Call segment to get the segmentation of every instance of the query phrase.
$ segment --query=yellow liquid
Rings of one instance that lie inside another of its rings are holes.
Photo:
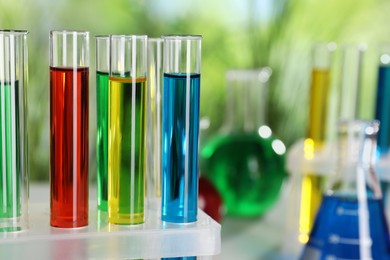
[[[310,99],[310,103],[309,126],[308,130],[307,137],[314,141],[314,149],[321,148],[326,137],[326,130],[328,111],[328,102],[330,86],[330,79],[329,70],[313,70],[312,75],[312,79]]]
[[[109,82],[109,102],[108,125],[109,146],[108,155],[108,208],[109,222],[115,224],[139,224],[144,222],[145,173],[145,117],[146,113],[145,106],[145,86],[146,78],[136,79],[134,87],[130,78],[118,78],[110,77]]]
[[[304,147],[305,151],[304,155],[306,159],[310,159],[314,157],[314,153],[323,147],[326,137],[328,108],[328,102],[330,86],[330,75],[329,70],[322,70],[314,69],[312,73],[312,79],[310,99],[310,103],[309,126],[307,136]],[[313,224],[316,214],[321,202],[323,189],[324,177],[313,173],[304,173],[302,183],[300,209],[299,226],[299,241],[302,243],[306,243],[309,238],[309,234]]]

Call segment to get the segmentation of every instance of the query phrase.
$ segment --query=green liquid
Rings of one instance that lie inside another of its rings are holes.
[[[110,77],[109,82],[109,136],[108,171],[109,177],[108,184],[108,206],[109,222],[116,224],[138,224],[144,222],[145,170],[145,116],[146,112],[145,107],[146,95],[145,97],[146,84],[146,78],[136,79],[134,83],[128,78],[120,78]]]
[[[233,216],[255,217],[265,212],[269,207],[273,205],[277,198],[284,178],[287,174],[284,168],[284,155],[277,154],[272,146],[273,138],[261,138],[257,133],[249,134],[242,133],[222,136],[217,136],[209,141],[201,150],[201,164],[202,174],[212,182],[221,194],[226,208],[226,214]]]
[[[98,196],[97,201],[99,210],[107,211],[108,187],[108,96],[109,74],[107,73],[96,71],[96,87],[97,109],[97,141],[96,145],[97,149],[97,186]]]
[[[20,189],[21,181],[21,171],[24,170],[24,162],[23,158],[25,155],[23,148],[25,144],[24,139],[25,137],[23,129],[19,126],[23,124],[22,117],[24,100],[20,100],[18,82],[4,85],[0,82],[0,159],[0,168],[1,172],[0,181],[0,218],[13,218],[21,215]]]

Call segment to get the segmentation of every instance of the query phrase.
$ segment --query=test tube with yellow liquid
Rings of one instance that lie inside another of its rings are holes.
[[[146,58],[147,42],[147,35],[110,35],[110,65],[108,110],[108,210],[109,222],[113,224],[123,224],[128,225],[144,223],[145,183],[145,120],[146,112],[145,101],[147,62]]]
[[[304,156],[306,160],[310,160],[314,158],[315,154],[323,149],[327,138],[328,108],[331,82],[330,71],[333,53],[336,47],[334,43],[322,43],[314,46],[312,55],[313,59],[310,93],[309,116],[307,134],[304,143]],[[304,172],[303,175],[301,190],[299,216],[299,236],[298,238],[301,243],[306,243],[309,237],[309,233],[313,224],[314,219],[321,202],[324,180],[324,176],[316,172]]]

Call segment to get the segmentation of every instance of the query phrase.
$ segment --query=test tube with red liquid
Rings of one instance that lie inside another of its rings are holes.
[[[79,31],[50,31],[50,38],[50,205],[51,209],[50,220],[50,226],[64,228],[74,228],[88,225],[88,153],[89,75],[89,32]]]

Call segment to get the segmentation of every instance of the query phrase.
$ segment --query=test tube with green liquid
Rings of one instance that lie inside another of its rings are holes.
[[[110,39],[108,35],[104,36],[96,36],[96,86],[97,132],[96,148],[97,154],[97,191],[98,195],[97,200],[99,210],[107,211],[108,185],[108,97],[109,75],[109,55]]]
[[[18,31],[0,30],[0,158],[0,169],[1,173],[0,178],[0,232],[15,231],[21,230],[27,226],[28,190],[27,139],[27,124],[26,97],[28,57],[27,52],[27,31]]]
[[[146,100],[147,44],[147,36],[125,35],[110,35],[110,58],[108,126],[109,145],[108,156],[108,208],[109,222],[115,224],[139,224],[144,222],[145,180],[145,132]]]

